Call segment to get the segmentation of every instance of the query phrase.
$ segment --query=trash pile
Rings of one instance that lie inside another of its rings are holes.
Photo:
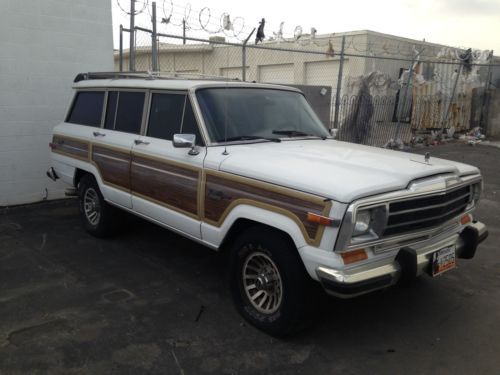
[[[484,134],[482,132],[482,128],[478,127],[474,127],[474,128],[465,134],[462,134],[459,138],[460,141],[466,142],[470,145],[473,146],[479,143],[485,139],[486,138]]]
[[[394,139],[392,138],[382,147],[395,150],[407,150],[408,148],[401,139]]]
[[[460,134],[456,132],[454,127],[450,127],[449,129],[443,129],[443,131],[438,130],[427,133],[415,134],[409,143],[410,147],[422,147],[435,146],[455,140],[468,143],[470,145],[476,145],[486,138],[482,132],[482,128],[478,127],[475,127],[466,133]]]

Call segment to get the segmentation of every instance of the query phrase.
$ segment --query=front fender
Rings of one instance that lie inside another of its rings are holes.
[[[245,204],[241,204],[232,209],[223,222],[219,227],[203,222],[201,225],[202,238],[204,242],[207,242],[211,245],[218,248],[235,222],[239,219],[245,219],[250,220],[281,230],[289,235],[297,248],[304,247],[307,243],[301,230],[295,221],[285,215],[254,206]]]

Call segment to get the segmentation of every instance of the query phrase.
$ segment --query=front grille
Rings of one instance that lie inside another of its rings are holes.
[[[472,190],[472,186],[466,186],[440,194],[389,203],[389,214],[387,226],[382,236],[388,236],[406,233],[407,232],[421,230],[431,228],[440,225],[464,212],[471,199]]]

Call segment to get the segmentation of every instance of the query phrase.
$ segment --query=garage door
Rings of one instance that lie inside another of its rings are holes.
[[[220,75],[223,77],[234,79],[236,78],[242,80],[242,67],[230,67],[226,68],[220,68]],[[247,68],[247,78],[248,76],[248,66]]]
[[[259,81],[269,83],[294,83],[294,79],[293,64],[277,64],[273,65],[265,65],[259,66]]]
[[[333,121],[335,101],[338,77],[339,65],[339,61],[318,61],[316,62],[307,62],[305,65],[305,70],[306,84],[317,86],[326,86],[331,88],[331,98],[330,103],[331,106],[328,110]],[[344,72],[348,71],[347,61],[344,61]],[[339,118],[342,122],[342,108],[340,108]],[[325,111],[328,109],[322,109]],[[342,91],[341,96],[342,98]]]
[[[335,93],[337,85],[339,65],[339,61],[321,61],[317,62],[307,62],[305,67],[306,73],[306,84],[310,85],[319,86],[328,86],[332,87],[332,92]],[[346,68],[344,64],[344,72]]]

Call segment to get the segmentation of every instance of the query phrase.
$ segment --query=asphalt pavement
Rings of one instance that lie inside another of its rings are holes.
[[[97,239],[83,232],[75,200],[42,203],[0,210],[0,374],[337,374],[500,374],[500,148],[451,144],[415,151],[479,166],[485,178],[484,193],[476,217],[489,226],[490,237],[481,245],[474,260],[459,260],[458,268],[436,278],[424,277],[411,287],[396,287],[351,300],[339,300],[323,296],[318,302],[317,314],[311,327],[296,337],[285,340],[274,339],[246,324],[232,306],[224,274],[224,258],[212,251],[161,228],[138,219],[123,222],[123,232],[110,239]]]

